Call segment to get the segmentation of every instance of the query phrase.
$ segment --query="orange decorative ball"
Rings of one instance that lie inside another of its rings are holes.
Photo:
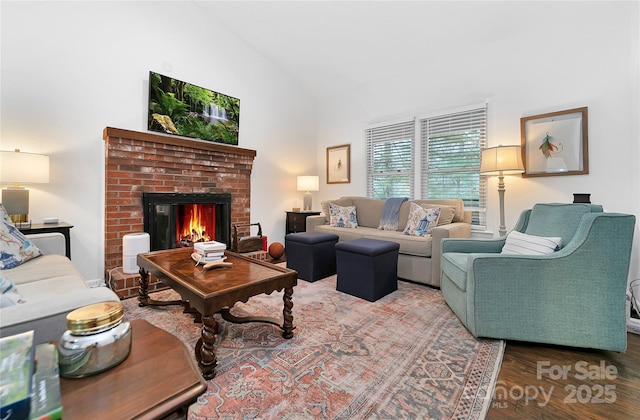
[[[278,259],[283,256],[285,250],[283,245],[281,243],[277,242],[273,242],[273,243],[269,245],[268,250],[269,255],[274,259]]]

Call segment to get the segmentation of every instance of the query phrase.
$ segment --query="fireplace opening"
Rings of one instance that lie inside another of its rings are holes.
[[[150,249],[153,251],[157,250],[191,246],[196,242],[213,240],[224,243],[230,248],[231,212],[231,194],[183,193],[143,193],[144,231],[150,234]]]
[[[176,245],[179,247],[185,247],[192,246],[196,242],[200,242],[211,241],[215,239],[215,230],[216,213],[215,204],[182,204],[176,206]]]

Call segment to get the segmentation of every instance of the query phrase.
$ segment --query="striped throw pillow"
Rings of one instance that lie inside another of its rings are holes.
[[[543,255],[552,253],[560,249],[562,240],[561,237],[544,237],[525,234],[517,231],[513,231],[508,234],[501,253],[506,254],[535,255]]]

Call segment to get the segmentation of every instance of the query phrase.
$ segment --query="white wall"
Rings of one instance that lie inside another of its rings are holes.
[[[103,127],[110,126],[146,132],[147,77],[149,69],[241,98],[240,146],[257,150],[252,182],[252,216],[261,223],[270,242],[284,239],[284,211],[300,203],[303,195],[295,190],[295,174],[321,174],[321,191],[314,193],[314,208],[319,209],[320,200],[347,194],[365,194],[363,130],[367,123],[408,115],[435,112],[489,100],[489,145],[520,143],[519,117],[583,106],[589,106],[589,175],[533,178],[507,177],[507,227],[511,229],[521,210],[537,202],[570,201],[573,192],[588,192],[608,210],[640,215],[639,41],[640,35],[638,2],[536,2],[486,3],[481,8],[495,8],[495,14],[504,17],[504,27],[487,26],[481,35],[490,41],[483,51],[464,51],[468,57],[463,66],[461,50],[453,49],[448,60],[434,62],[420,53],[422,43],[455,41],[453,45],[464,46],[464,39],[455,38],[459,28],[444,27],[441,40],[414,39],[416,55],[410,66],[399,64],[396,76],[315,104],[294,82],[235,37],[189,2],[0,2],[0,147],[51,155],[51,184],[31,187],[31,219],[56,216],[75,225],[72,231],[72,258],[88,280],[103,277]],[[348,143],[352,145],[352,183],[327,185],[324,181],[326,147]],[[496,178],[490,179],[489,228],[495,232],[498,226]],[[640,278],[637,245],[640,235],[637,228],[632,275]]]
[[[189,2],[0,2],[1,46],[0,150],[14,149],[50,155],[51,184],[29,187],[31,194],[30,216],[35,222],[54,216],[74,225],[71,231],[73,260],[87,280],[103,279],[104,152],[103,129],[108,126],[146,132],[148,71],[152,70],[239,98],[241,103],[240,147],[257,150],[252,179],[252,218],[261,224],[270,241],[283,241],[285,212],[295,199],[301,200],[301,194],[295,191],[295,175],[315,171],[315,102],[287,77],[258,54],[238,40],[214,20],[204,18],[203,13]]]
[[[349,194],[366,195],[363,132],[368,123],[442,110],[489,101],[489,122],[488,145],[520,144],[520,117],[587,106],[589,123],[589,175],[528,178],[506,177],[506,229],[513,227],[521,211],[538,202],[572,202],[574,192],[591,193],[592,202],[601,204],[609,211],[629,213],[640,216],[640,164],[638,87],[639,21],[638,2],[521,2],[512,2],[507,10],[503,2],[482,5],[503,15],[505,27],[489,27],[480,35],[492,40],[483,51],[454,50],[449,59],[432,62],[426,55],[410,68],[399,64],[398,77],[373,83],[359,90],[321,101],[318,105],[318,167],[324,168],[326,147],[350,142],[352,149],[351,184],[327,185],[323,176],[318,201]],[[497,179],[489,178],[488,228],[497,235],[499,221]],[[633,251],[631,277],[638,278],[638,242],[640,234],[636,227],[635,247]],[[464,45],[463,39],[456,39],[456,30],[443,29],[443,42],[453,41],[451,45]],[[413,39],[418,56],[421,44],[434,41]]]

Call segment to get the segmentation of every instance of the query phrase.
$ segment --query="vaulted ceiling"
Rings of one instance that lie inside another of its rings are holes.
[[[518,31],[518,2],[454,1],[257,1],[217,1],[195,0],[196,4],[216,22],[222,25],[300,83],[309,92],[317,98],[332,96],[392,78],[401,78],[407,71],[428,73],[431,67],[456,59],[467,52],[480,49],[484,46]]]

